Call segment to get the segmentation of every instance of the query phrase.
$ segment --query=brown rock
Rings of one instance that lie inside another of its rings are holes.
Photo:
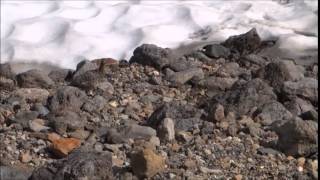
[[[27,163],[31,161],[32,159],[32,157],[29,152],[25,152],[27,153],[21,153],[20,156],[20,161],[24,163]]]
[[[142,178],[144,177],[148,178],[152,177],[158,173],[163,171],[165,168],[165,158],[164,158],[161,156],[156,154],[152,149],[147,148],[134,153],[133,152],[131,159],[131,164],[134,174]]]
[[[61,136],[55,133],[50,133],[47,135],[47,139],[52,142],[53,142],[61,138]]]
[[[225,119],[224,108],[221,104],[214,104],[211,108],[209,114],[209,120],[212,122],[220,122],[224,120]]]
[[[243,176],[239,174],[235,176],[234,175],[234,180],[242,180],[243,178]]]
[[[64,157],[68,155],[71,151],[79,147],[80,147],[81,143],[80,140],[73,138],[59,138],[61,139],[54,140],[51,148],[56,155],[60,157]]]

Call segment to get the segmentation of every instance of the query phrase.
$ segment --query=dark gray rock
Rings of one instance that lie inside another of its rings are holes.
[[[314,110],[310,110],[310,111],[305,112],[300,115],[301,118],[305,120],[312,120],[316,122],[318,122],[318,112]]]
[[[63,86],[58,89],[51,99],[48,100],[48,106],[51,111],[56,112],[68,110],[75,111],[79,111],[80,109],[87,97],[85,93],[79,89],[75,87],[67,86]]]
[[[62,83],[67,80],[69,80],[71,77],[73,72],[71,71],[73,70],[65,69],[61,69],[57,70],[54,70],[50,72],[48,76],[54,81],[57,82]]]
[[[270,63],[263,69],[264,73],[263,78],[268,81],[271,86],[275,88],[279,92],[282,86],[285,81],[297,81],[303,78],[304,76],[303,71],[295,65],[293,61],[285,60],[278,60],[280,61]]]
[[[3,180],[28,180],[31,174],[31,172],[30,172],[7,166],[0,166],[0,179]]]
[[[290,120],[285,123],[273,127],[273,130],[278,134],[279,138],[277,145],[280,150],[288,155],[297,156],[307,156],[317,152],[318,150],[318,123],[317,123],[313,121],[306,121],[299,118],[295,118]]]
[[[241,68],[238,63],[232,62],[231,63],[227,63],[223,65],[218,69],[216,73],[218,75],[216,76],[225,77],[237,77],[244,72],[244,69]]]
[[[62,134],[60,135],[67,133],[65,132],[75,131],[79,129],[83,129],[86,122],[85,119],[78,114],[74,112],[70,111],[62,111],[54,114],[49,114],[47,117],[48,121],[49,120],[52,127],[57,133]]]
[[[298,97],[294,97],[288,101],[284,102],[284,106],[295,116],[297,116],[301,115],[301,114],[314,109],[313,105],[308,101],[305,100]]]
[[[227,58],[230,54],[230,50],[222,45],[218,44],[210,44],[212,45],[208,45],[204,47],[205,52],[204,50],[205,55],[207,55],[209,57],[214,58],[218,58],[222,57],[223,58]]]
[[[149,140],[152,136],[156,136],[156,130],[150,127],[146,126],[142,126],[134,124],[128,124],[123,127],[119,128],[119,132],[122,136],[123,137],[127,139],[135,139],[133,140],[140,139]]]
[[[221,93],[213,97],[213,103],[217,102],[221,104],[225,107],[225,112],[234,112],[238,115],[242,115],[251,114],[253,109],[258,108],[267,103],[277,100],[277,96],[274,94],[273,89],[266,83],[262,80],[257,78],[247,82],[241,83],[235,83],[230,90],[224,93]]]
[[[238,79],[236,78],[224,77],[210,76],[206,78],[201,80],[197,83],[199,86],[204,87],[210,90],[219,90],[224,91],[230,89],[233,85]]]
[[[54,81],[44,72],[40,70],[33,69],[23,73],[18,74],[16,77],[18,84],[20,87],[29,88],[38,88],[36,87],[45,88],[49,88],[53,86],[54,85]]]
[[[170,63],[168,67],[173,70],[177,72],[182,71],[184,71],[188,69],[191,69],[195,68],[200,67],[202,63],[198,61],[192,60],[188,60],[187,58],[183,57],[181,58],[180,58],[176,61]]]
[[[105,80],[100,80],[102,81],[97,83],[95,89],[96,87],[96,93],[104,97],[108,97],[112,95],[114,93],[114,89],[113,85],[109,82],[108,83],[107,79],[103,79]]]
[[[200,120],[201,114],[202,116],[202,111],[201,111],[189,104],[183,105],[175,102],[171,102],[163,105],[156,109],[147,120],[147,124],[155,129],[157,129],[161,123],[165,118],[170,118],[174,121],[175,129],[187,131],[190,130],[196,126],[201,126],[202,120]]]
[[[39,169],[34,171],[29,180],[42,180],[45,176],[45,179],[63,180],[67,179],[72,180],[86,179],[95,180],[112,180],[114,179],[112,171],[112,157],[110,153],[93,151],[76,150],[64,159],[58,161],[52,164],[47,167],[42,167]]]
[[[290,81],[288,81],[284,82],[282,90],[282,93],[290,98],[290,97],[295,96],[299,96],[307,99],[314,103],[317,103],[318,101],[318,81],[317,79],[309,78],[304,78],[296,82]]]
[[[18,112],[12,119],[11,118],[9,122],[12,124],[13,123],[17,123],[19,124],[25,129],[29,127],[29,121],[32,120],[36,119],[39,115],[39,113],[35,111],[22,111]]]
[[[278,120],[288,120],[292,118],[292,114],[280,103],[276,101],[274,101],[266,103],[260,107],[255,111],[253,117],[254,115],[255,120],[263,125],[269,125]]]
[[[107,101],[104,97],[97,95],[92,99],[88,100],[82,107],[82,109],[88,112],[93,113],[99,113],[104,107],[107,103]]]
[[[269,154],[273,155],[276,155],[280,153],[280,152],[274,149],[270,148],[261,147],[257,149],[257,153],[263,155],[271,155]]]
[[[34,105],[31,110],[35,111],[39,113],[39,116],[43,117],[49,114],[50,112],[47,107],[46,108],[43,104],[39,103],[38,103],[34,104]]]
[[[99,65],[96,63],[91,62],[87,60],[83,61],[77,64],[77,66],[76,70],[73,75],[73,78],[77,78],[76,77],[81,75],[88,71],[90,71],[95,70],[99,68]]]
[[[131,58],[129,62],[132,63],[138,63],[144,65],[148,65],[154,67],[158,69],[162,69],[163,67],[169,65],[172,61],[173,63],[173,54],[171,50],[167,48],[165,49],[152,44],[143,44],[135,49]]]
[[[172,75],[168,76],[167,77],[168,81],[169,81],[177,85],[181,85],[184,84],[190,80],[194,78],[195,79],[199,80],[203,78],[204,78],[204,74],[202,70],[203,69],[197,68],[191,68],[193,69],[189,69],[182,71],[173,73]]]
[[[236,51],[240,53],[240,55],[245,55],[249,54],[253,52],[259,48],[261,44],[261,40],[255,28],[254,28],[249,31],[243,34],[232,36],[228,38],[225,42],[221,43],[223,46],[228,48],[234,51]]]

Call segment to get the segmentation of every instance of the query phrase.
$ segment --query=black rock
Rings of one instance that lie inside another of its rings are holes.
[[[68,110],[75,111],[79,111],[80,109],[87,97],[85,93],[79,89],[75,87],[69,86],[63,86],[59,88],[53,96],[52,98],[48,99],[48,106],[51,111],[56,112]]]
[[[209,57],[214,58],[218,58],[222,57],[223,58],[227,58],[230,54],[230,50],[222,45],[218,44],[210,44],[212,45],[208,45],[204,47],[205,51],[204,50],[205,55],[207,55]]]
[[[253,52],[259,48],[261,44],[261,40],[255,28],[254,28],[249,31],[243,34],[238,35],[229,37],[225,42],[221,43],[223,46],[228,48],[232,50],[240,53],[240,55],[245,55],[249,54]]]
[[[34,171],[31,176],[29,180],[44,180],[42,179],[62,180],[66,179],[71,180],[87,179],[94,180],[112,180],[114,179],[112,171],[112,157],[110,153],[104,152],[88,151],[80,150],[76,150],[69,155],[64,159],[58,161],[52,164],[47,167],[42,167]]]
[[[195,68],[200,67],[201,63],[201,62],[193,60],[188,60],[187,58],[183,57],[181,58],[178,59],[178,60],[171,63],[170,63],[168,67],[176,72],[184,71],[186,70]]]
[[[171,50],[167,48],[165,48],[165,49],[152,44],[143,44],[135,49],[131,58],[129,62],[132,63],[138,63],[144,65],[148,65],[156,68],[160,70],[161,69],[165,66],[169,65],[172,61],[173,63],[173,54]]]
[[[34,69],[23,73],[18,74],[16,77],[18,84],[20,87],[29,88],[38,88],[36,87],[45,88],[49,88],[53,86],[54,85],[54,81],[44,72],[39,70]]]
[[[83,61],[81,61],[81,62],[77,64],[77,66],[76,70],[73,75],[73,78],[75,78],[80,75],[84,74],[85,72],[95,70],[99,68],[99,65],[96,63],[91,62],[87,60]]]

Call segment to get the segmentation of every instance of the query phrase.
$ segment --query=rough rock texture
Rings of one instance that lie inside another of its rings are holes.
[[[172,53],[170,49],[164,49],[151,44],[144,44],[134,50],[133,55],[130,60],[130,63],[134,63],[135,62],[144,65],[148,65],[154,67],[158,69],[162,69],[163,67],[168,65],[173,61],[173,57]]]
[[[318,123],[317,123],[313,121],[305,121],[298,118],[297,118],[290,120],[282,125],[282,126],[275,128],[275,130],[279,136],[278,147],[278,148],[284,152],[289,155],[298,156],[308,156],[313,154],[317,152],[318,150]]]
[[[245,55],[253,52],[257,49],[258,49],[261,44],[261,40],[255,28],[252,29],[246,33],[234,36],[229,37],[226,41],[222,43],[222,45],[234,51],[238,51],[241,55]]]
[[[20,87],[29,88],[49,88],[53,86],[55,84],[53,80],[44,72],[39,70],[29,70],[29,71],[22,73],[18,74],[16,77],[18,84]]]
[[[307,99],[311,101],[311,102],[318,103],[318,82],[316,79],[310,78],[304,78],[299,81],[295,82],[289,81],[284,82],[283,89],[283,93],[287,96],[299,96]]]
[[[37,170],[33,172],[32,177],[31,175],[30,180],[40,180],[44,179],[55,180],[61,180],[65,179],[76,180],[80,179],[105,180],[113,180],[114,178],[112,172],[112,159],[110,153],[104,153],[92,151],[86,152],[88,151],[83,151],[79,150],[74,152],[64,159],[57,162],[53,165],[48,167],[42,167]]]
[[[50,110],[56,112],[60,111],[71,110],[78,111],[81,107],[83,103],[86,98],[86,94],[78,88],[69,86],[66,86],[59,88],[53,96],[48,102],[48,106]]]
[[[144,149],[137,152],[134,152],[131,156],[131,162],[133,169],[133,171],[138,177],[142,178],[146,177],[147,178],[153,177],[156,174],[164,170],[165,168],[165,159],[159,155],[155,154],[152,149]]]

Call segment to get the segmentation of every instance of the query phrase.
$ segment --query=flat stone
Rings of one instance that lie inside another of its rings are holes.
[[[48,88],[52,87],[55,83],[54,82],[45,72],[38,70],[33,69],[35,70],[30,70],[26,72],[18,74],[16,77],[17,81],[19,86],[25,88]]]
[[[52,144],[51,148],[52,150],[55,154],[56,155],[61,158],[61,157],[65,157],[73,150],[79,147],[80,147],[81,143],[80,140],[73,138],[59,138],[61,139],[57,139],[53,141],[52,140]]]

